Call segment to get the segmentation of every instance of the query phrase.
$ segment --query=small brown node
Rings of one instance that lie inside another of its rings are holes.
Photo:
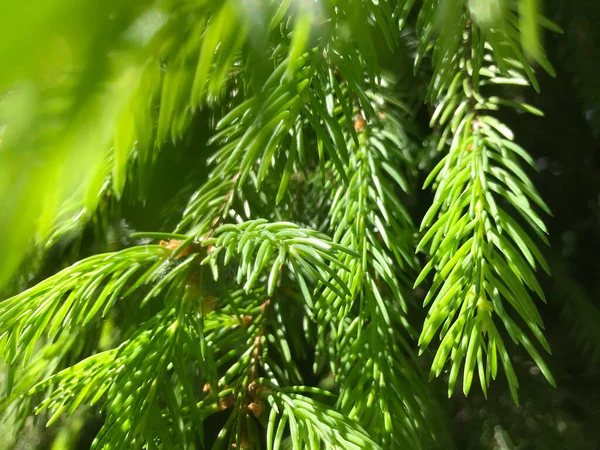
[[[183,241],[173,239],[168,241],[162,240],[158,243],[162,246],[169,250],[174,251],[182,245]],[[177,254],[176,259],[180,258],[189,254],[199,251],[198,245],[194,243],[191,243],[188,245]]]
[[[240,448],[243,449],[248,449],[249,447],[249,445],[245,437],[242,437],[242,440],[240,444]],[[237,448],[237,444],[235,442],[231,444],[231,448],[235,449]]]
[[[219,404],[222,411],[231,407],[235,404],[235,400],[233,396],[229,394],[229,396],[224,397],[219,400]]]
[[[259,307],[262,312],[268,307],[271,301],[272,300],[268,299],[266,301],[262,303]]]
[[[358,114],[354,122],[354,130],[357,132],[361,131],[366,125],[366,122],[364,118],[361,114]]]
[[[181,243],[183,241],[177,240],[168,240],[170,241],[161,240],[159,243],[159,244],[167,249],[172,250],[176,249]]]
[[[248,408],[253,414],[256,418],[259,418],[262,414],[264,410],[264,406],[263,402],[253,402],[248,405]]]
[[[268,389],[266,386],[259,384],[254,381],[253,381],[248,384],[248,392],[254,399],[262,397],[261,396],[263,391],[267,390]]]

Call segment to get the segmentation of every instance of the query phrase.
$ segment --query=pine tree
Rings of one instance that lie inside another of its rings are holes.
[[[509,350],[521,345],[551,384],[555,383],[540,351],[550,352],[536,302],[545,298],[535,271],[549,271],[541,244],[547,243],[544,215],[551,213],[527,175],[537,166],[496,112],[508,108],[542,116],[542,111],[521,101],[517,89],[540,89],[535,70],[554,71],[541,46],[541,28],[560,32],[532,0],[323,0],[107,1],[99,5],[35,0],[27,18],[18,6],[7,6],[0,23],[14,39],[0,44],[4,58],[0,166],[1,235],[12,238],[3,244],[0,283],[20,291],[0,303],[0,346],[7,371],[0,409],[22,422],[34,412],[50,425],[79,410],[93,411],[102,420],[92,448],[253,448],[410,449],[449,448],[453,445],[439,399],[422,368],[431,355],[430,378],[444,376],[451,397],[458,382],[466,396],[478,383],[484,394],[498,376],[518,404],[518,382]],[[44,278],[42,254],[67,248],[77,255],[85,237],[104,235],[110,227],[117,250],[90,255]],[[142,231],[107,224],[133,203],[155,228]],[[156,184],[156,173],[174,170],[183,178],[170,181],[177,189]],[[423,180],[432,197],[417,193]],[[429,114],[429,128],[421,127],[422,114]],[[426,317],[421,321],[419,301],[424,301]]]

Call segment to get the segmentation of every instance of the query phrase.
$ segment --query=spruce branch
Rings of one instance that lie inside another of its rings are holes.
[[[36,412],[51,411],[49,426],[65,412],[71,413],[82,404],[94,405],[102,400],[107,419],[94,444],[95,448],[126,448],[132,445],[175,445],[168,443],[192,441],[197,438],[181,425],[181,410],[186,410],[200,432],[206,416],[230,407],[235,421],[223,429],[222,438],[241,445],[256,424],[243,426],[249,414],[260,417],[264,403],[253,390],[259,367],[270,375],[271,383],[302,381],[290,355],[286,326],[278,305],[269,306],[276,285],[281,267],[287,263],[297,280],[320,280],[325,284],[335,271],[328,265],[344,266],[338,259],[338,252],[358,256],[317,232],[302,229],[293,223],[269,223],[263,219],[244,223],[218,226],[200,245],[189,241],[185,235],[162,233],[138,233],[135,237],[176,239],[162,240],[160,245],[139,246],[116,253],[91,257],[59,273],[35,287],[1,304],[4,342],[17,342],[7,362],[15,364],[22,352],[30,352],[38,338],[53,339],[61,337],[60,332],[84,326],[101,310],[107,311],[118,297],[131,295],[144,284],[151,285],[139,302],[141,309],[160,293],[162,308],[159,313],[144,323],[117,348],[96,354],[55,374],[48,374],[25,395],[30,396],[46,391],[45,399],[38,405]],[[228,294],[217,306],[208,294],[204,266],[200,262],[211,265],[218,281],[218,264],[220,252],[224,252],[227,265],[234,256],[238,261],[239,284],[246,278],[245,290]],[[206,379],[205,399],[197,401],[203,395],[194,388],[193,375]],[[232,397],[215,395],[230,390]],[[255,287],[258,279],[268,289]],[[57,313],[58,301],[67,298]],[[37,331],[32,338],[27,332],[32,329]],[[268,346],[273,346],[273,356],[269,355]],[[218,406],[210,406],[210,398]],[[277,363],[281,356],[285,364]]]
[[[403,126],[409,119],[400,115],[384,101],[384,88],[379,85],[377,91],[365,91],[377,115],[368,124],[358,109],[355,122],[347,122],[340,111],[340,126],[344,129],[350,156],[345,171],[351,175],[347,186],[336,173],[320,189],[329,207],[328,225],[336,242],[352,249],[358,254],[359,258],[345,257],[350,271],[338,271],[339,280],[331,280],[351,287],[352,296],[342,297],[327,285],[320,293],[314,314],[318,324],[317,359],[315,370],[320,370],[320,364],[327,361],[338,383],[340,393],[337,404],[340,411],[363,426],[374,440],[386,448],[397,447],[424,448],[436,441],[438,445],[448,439],[417,367],[415,355],[409,344],[411,331],[405,316],[408,307],[402,292],[408,287],[408,274],[416,269],[416,261],[413,255],[413,223],[407,211],[398,198],[398,192],[410,190],[412,166],[412,144]],[[426,423],[440,423],[438,433],[425,432]]]
[[[303,388],[286,389],[270,389],[266,395],[267,400],[271,407],[267,430],[267,449],[277,450],[282,447],[282,440],[286,427],[289,427],[291,444],[294,449],[306,448],[345,449],[376,449],[380,448],[360,426],[335,410],[302,394]],[[307,389],[308,392],[327,394],[314,389]]]
[[[118,298],[129,295],[143,283],[154,279],[163,269],[165,250],[162,246],[141,246],[124,250],[116,253],[95,255],[64,270],[26,291],[0,303],[0,335],[3,339],[4,358],[9,364],[13,364],[22,357],[25,364],[33,352],[37,342],[42,335],[51,340],[85,326],[98,314],[105,315]],[[133,285],[129,282],[133,278],[137,278]],[[140,276],[141,270],[145,270],[144,274]]]
[[[421,348],[426,348],[439,331],[441,341],[430,372],[438,377],[449,359],[451,363],[448,393],[452,394],[463,361],[463,393],[469,393],[476,365],[482,390],[485,394],[491,378],[496,378],[498,355],[502,361],[513,398],[517,401],[517,380],[506,347],[493,319],[498,316],[513,341],[524,346],[552,385],[554,380],[542,358],[522,329],[509,315],[516,312],[546,351],[551,351],[542,332],[543,324],[528,289],[545,298],[533,272],[538,264],[547,271],[548,267],[539,249],[508,211],[514,208],[544,242],[546,229],[533,205],[550,212],[521,167],[522,160],[532,165],[530,156],[513,141],[513,135],[508,127],[489,114],[501,105],[508,105],[536,114],[542,114],[529,105],[485,95],[484,88],[491,84],[528,84],[519,72],[526,71],[535,87],[536,81],[531,68],[518,47],[518,29],[512,29],[505,40],[499,43],[496,29],[482,29],[463,12],[459,14],[466,32],[434,47],[435,74],[430,89],[430,100],[438,102],[430,124],[444,127],[440,147],[450,140],[449,152],[432,171],[424,185],[435,184],[435,198],[420,227],[426,231],[417,250],[427,249],[431,258],[414,284],[419,285],[431,271],[436,271],[424,305],[431,304],[419,341]],[[505,67],[495,64],[500,58],[507,63]]]

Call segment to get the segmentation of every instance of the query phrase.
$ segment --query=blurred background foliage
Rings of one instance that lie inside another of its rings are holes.
[[[23,4],[4,2],[0,5],[0,195],[0,283],[5,298],[86,256],[127,247],[130,231],[173,229],[193,189],[201,182],[188,177],[204,173],[209,152],[207,138],[213,116],[204,110],[187,112],[175,118],[168,137],[159,117],[156,130],[152,125],[161,83],[169,82],[160,61],[167,60],[181,41],[162,39],[159,31],[167,18],[144,1],[73,2],[66,0],[33,0]],[[517,141],[533,155],[540,170],[533,179],[554,215],[547,219],[552,247],[545,250],[553,275],[540,278],[549,303],[539,306],[553,354],[547,360],[559,387],[551,388],[525,354],[513,358],[520,380],[520,406],[515,405],[503,384],[493,384],[486,400],[478,390],[466,398],[457,395],[445,403],[457,449],[597,449],[600,444],[600,233],[600,2],[596,0],[545,0],[544,13],[564,30],[564,34],[543,33],[543,46],[556,71],[556,78],[539,71],[540,95],[530,90],[512,95],[545,111],[545,118],[509,111],[499,113],[515,133]],[[94,412],[83,410],[47,429],[44,418],[27,418],[18,438],[10,439],[19,425],[9,413],[0,424],[0,449],[87,449],[101,424]],[[376,42],[382,64],[399,75],[404,74],[415,43],[410,26],[404,34],[405,54],[390,54]],[[118,317],[104,323],[99,345],[109,349],[119,332]],[[430,202],[430,193],[423,191],[412,206],[419,218]],[[407,92],[421,98],[425,83],[409,76]],[[185,13],[168,25],[183,33],[191,27]],[[153,139],[138,143],[133,159],[123,149],[144,133]],[[431,113],[421,106],[416,117],[425,130]],[[134,124],[121,119],[133,109],[137,110]],[[250,31],[260,45],[262,23]],[[106,173],[112,173],[114,186],[103,185]],[[428,165],[427,142],[424,138],[423,165]],[[46,254],[37,250],[49,242],[54,244]],[[534,44],[528,49],[534,59],[540,50]],[[443,393],[446,387],[437,380],[432,384]],[[424,61],[422,71],[431,70]],[[148,66],[148,59],[159,58]],[[257,7],[249,0],[248,8]]]

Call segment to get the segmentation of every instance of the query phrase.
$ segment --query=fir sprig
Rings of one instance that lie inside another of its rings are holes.
[[[431,271],[435,269],[433,284],[425,300],[425,305],[432,303],[418,343],[425,349],[438,331],[442,340],[431,367],[431,374],[439,377],[448,359],[451,364],[448,393],[452,394],[463,361],[463,392],[468,395],[476,368],[484,394],[491,380],[496,377],[499,357],[505,370],[513,398],[517,401],[517,380],[506,347],[493,319],[497,314],[513,341],[524,346],[550,382],[554,384],[552,375],[528,337],[510,316],[510,310],[517,313],[547,352],[551,351],[542,333],[543,323],[527,289],[532,290],[544,300],[544,295],[533,271],[538,265],[548,272],[548,267],[538,247],[511,215],[513,210],[529,223],[533,231],[545,242],[547,230],[534,207],[550,212],[521,166],[523,161],[535,167],[528,153],[512,141],[514,137],[509,128],[489,113],[504,104],[536,114],[542,113],[532,106],[484,94],[489,85],[529,84],[520,71],[525,70],[535,87],[537,82],[518,45],[518,29],[511,29],[507,40],[497,41],[496,28],[487,29],[456,9],[465,32],[434,47],[435,74],[429,93],[430,99],[438,103],[430,124],[443,127],[440,149],[449,141],[449,152],[431,172],[424,186],[435,184],[435,197],[422,222],[422,229],[427,230],[416,249],[427,249],[431,257],[414,284],[419,285]],[[505,20],[511,22],[513,13],[508,11]],[[501,59],[503,66],[493,64]]]

